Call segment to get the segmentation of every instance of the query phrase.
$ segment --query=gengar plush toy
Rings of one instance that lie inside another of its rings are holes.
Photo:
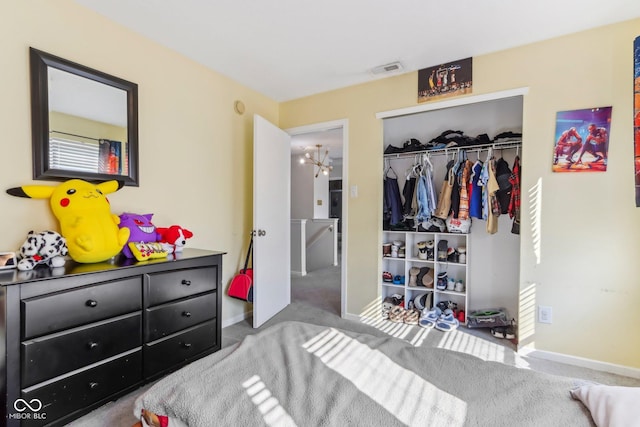
[[[151,221],[153,214],[146,214],[142,215],[133,213],[124,213],[120,215],[120,222],[119,226],[123,229],[125,228],[130,230],[128,242],[143,242],[145,243],[158,242],[160,237],[159,233],[157,233],[155,225]],[[128,258],[134,258],[134,255],[128,245],[125,245],[122,249],[122,254]]]
[[[93,184],[83,180],[72,179],[55,186],[31,185],[8,189],[7,193],[13,196],[42,199],[49,199],[51,208],[60,225],[62,235],[66,240],[69,255],[74,260],[81,263],[93,263],[107,260],[118,254],[126,243],[129,236],[129,230],[125,228],[118,228],[119,218],[110,212],[110,205],[106,195],[115,192],[122,187],[124,183],[113,180],[97,184]]]
[[[33,231],[29,231],[27,238],[18,251],[20,260],[17,265],[18,270],[24,271],[31,270],[40,264],[44,264],[50,267],[61,267],[65,265],[65,260],[64,256],[68,255],[68,250],[65,238],[58,233],[53,231],[45,231],[37,233]]]
[[[193,233],[192,232],[177,225],[173,225],[166,228],[156,228],[160,236],[159,241],[168,253],[181,252],[186,244],[186,239],[193,237]]]

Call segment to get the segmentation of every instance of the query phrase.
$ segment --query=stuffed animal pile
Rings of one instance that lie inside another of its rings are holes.
[[[46,231],[39,233],[29,232],[27,239],[19,251],[21,259],[17,266],[21,270],[30,270],[39,264],[46,264],[52,267],[64,266],[64,256],[68,254],[77,263],[97,263],[108,260],[121,253],[128,258],[136,258],[139,262],[151,258],[165,256],[169,253],[180,252],[193,233],[176,225],[166,228],[157,229],[151,221],[153,214],[142,215],[129,213],[124,213],[119,216],[112,213],[106,195],[117,191],[125,184],[114,180],[96,184],[78,179],[72,179],[54,186],[33,185],[11,188],[5,191],[12,196],[39,199],[48,199],[53,214],[59,222],[61,232]]]
[[[129,243],[149,243],[158,242],[160,235],[157,233],[155,225],[151,221],[154,214],[146,214],[142,215],[133,213],[124,213],[119,216],[120,220],[119,227],[122,229],[129,229],[129,237],[127,243],[122,249],[123,255],[128,258],[134,258],[134,255],[130,246]]]
[[[20,248],[18,254],[20,259],[17,265],[18,270],[24,271],[31,270],[40,264],[44,264],[50,267],[62,267],[65,263],[65,257],[68,253],[68,250],[65,238],[58,233],[53,231],[45,231],[37,233],[33,231],[29,231],[27,238]]]
[[[120,220],[117,215],[112,214],[106,195],[115,192],[122,187],[123,183],[114,180],[97,184],[93,184],[83,180],[72,179],[55,186],[32,185],[8,189],[6,193],[20,197],[43,199],[49,199],[52,212],[59,222],[62,236],[66,238],[69,254],[73,260],[82,263],[93,263],[107,260],[118,254],[126,243],[129,237],[129,228],[118,228]]]
[[[167,228],[156,228],[160,236],[159,241],[168,253],[174,253],[181,252],[186,244],[186,239],[193,237],[193,233],[192,232],[177,225],[173,225]]]

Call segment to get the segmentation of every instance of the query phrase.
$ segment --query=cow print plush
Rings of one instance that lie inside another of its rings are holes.
[[[50,267],[62,267],[65,263],[65,257],[68,253],[68,250],[65,238],[58,233],[53,231],[45,231],[37,233],[30,231],[27,236],[27,238],[19,250],[19,260],[17,268],[24,271],[31,270],[40,264],[44,264]]]

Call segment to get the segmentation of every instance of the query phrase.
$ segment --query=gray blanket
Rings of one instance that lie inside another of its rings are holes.
[[[195,362],[161,380],[136,400],[134,412],[138,417],[142,408],[170,417],[178,425],[183,423],[191,427],[236,426],[393,426],[397,425],[454,427],[459,426],[592,426],[591,416],[584,406],[570,397],[573,380],[508,366],[500,363],[483,361],[473,356],[444,349],[414,347],[409,343],[393,338],[383,338],[299,322],[283,322],[244,339],[240,344]]]

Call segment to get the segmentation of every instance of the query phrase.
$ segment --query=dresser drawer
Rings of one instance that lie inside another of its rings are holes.
[[[140,311],[135,314],[131,314],[54,334],[28,341],[22,342],[22,386],[26,387],[100,361],[142,345],[142,316]]]
[[[27,388],[22,390],[22,398],[28,401],[36,398],[42,402],[42,408],[41,413],[46,413],[46,422],[51,422],[61,417],[99,401],[121,390],[141,382],[141,367],[142,363],[141,350],[132,353],[70,376],[62,378],[58,381],[38,387]]]
[[[208,294],[155,307],[147,310],[147,332],[145,341],[152,341],[197,324],[216,317],[216,291]]]
[[[22,301],[22,323],[23,327],[22,336],[24,340],[32,337],[51,333],[57,331],[94,322],[141,309],[141,275],[132,278],[95,285],[28,299]]]
[[[186,297],[197,294],[211,291],[217,289],[217,266],[211,267],[199,268],[162,273],[150,274],[149,293],[149,306],[160,304],[169,301]]]
[[[144,352],[144,373],[145,377],[149,377],[161,372],[189,359],[210,348],[217,344],[216,329],[216,322],[212,320],[176,335],[154,343],[145,345]]]

